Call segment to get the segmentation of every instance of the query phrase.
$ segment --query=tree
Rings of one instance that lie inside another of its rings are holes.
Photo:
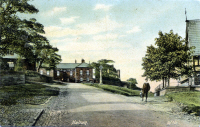
[[[9,68],[9,66],[7,62],[5,60],[4,62],[1,56],[0,58],[0,71],[3,70],[8,70]]]
[[[29,63],[33,63],[37,61],[42,61],[41,63],[48,61],[51,67],[56,65],[54,64],[62,60],[61,59],[60,56],[55,53],[59,50],[57,48],[56,50],[51,46],[50,46],[49,42],[46,37],[40,35],[45,33],[44,28],[44,26],[36,21],[36,19],[32,18],[28,20],[26,19],[21,19],[17,16],[17,12],[18,13],[32,14],[40,11],[33,6],[28,3],[29,0],[1,0],[0,3],[0,55],[4,56],[8,50],[12,49],[11,50],[13,51],[21,57],[25,57]],[[36,51],[36,53],[33,52],[34,48]],[[46,56],[46,58],[43,57]]]
[[[143,75],[143,77],[147,77],[151,80],[156,80],[158,81],[163,80],[163,86],[166,81],[168,82],[168,87],[170,84],[170,78],[177,79],[181,76],[185,75],[190,76],[191,76],[192,72],[192,66],[190,66],[186,63],[190,60],[192,52],[193,52],[193,47],[189,47],[185,44],[185,40],[180,36],[178,34],[174,34],[172,30],[168,33],[163,34],[161,31],[158,33],[159,37],[155,39],[155,44],[157,47],[151,46],[147,47],[147,52],[143,60],[142,66],[145,71]]]
[[[37,69],[38,72],[41,67],[46,65],[46,67],[50,68],[48,69],[53,69],[57,66],[55,65],[61,62],[61,56],[56,53],[57,51],[58,53],[58,49],[57,48],[53,48],[52,46],[48,44],[49,45],[45,45],[40,48],[37,48],[36,52],[37,58],[37,62],[39,62],[38,69],[38,71]]]
[[[98,81],[100,77],[99,78],[100,74],[100,70],[99,68],[101,64],[103,67],[102,72],[102,76],[103,80],[119,80],[118,78],[117,71],[114,67],[113,65],[109,65],[109,63],[114,63],[114,61],[112,60],[103,59],[99,60],[96,62],[91,63],[91,65],[94,69],[95,67],[95,76]]]
[[[136,79],[134,78],[129,78],[127,81],[130,83],[130,87],[131,89],[136,87],[136,84],[138,84]]]
[[[28,0],[3,0],[1,1],[0,2],[0,39],[1,37],[0,44],[0,53],[1,55],[5,55],[6,51],[10,49],[14,50],[14,52],[22,56],[31,54],[29,49],[24,48],[25,44],[29,41],[33,43],[35,42],[31,40],[39,33],[44,33],[43,28],[43,26],[41,24],[37,23],[35,19],[30,19],[29,21],[24,19],[25,20],[20,19],[17,15],[18,11],[20,13],[27,13],[31,14],[36,13],[39,11],[32,5],[28,4]]]
[[[24,71],[25,69],[24,65],[22,61],[22,59],[23,58],[19,57],[16,62],[15,66],[14,67],[14,71]]]

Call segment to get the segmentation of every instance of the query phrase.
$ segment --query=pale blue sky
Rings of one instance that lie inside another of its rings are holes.
[[[76,59],[79,63],[83,57],[87,62],[96,62],[101,59],[111,59],[115,61],[114,67],[121,70],[121,79],[126,80],[131,77],[136,78],[139,82],[138,86],[141,86],[145,79],[140,77],[143,73],[141,63],[142,65],[142,58],[145,55],[146,47],[155,43],[154,40],[157,36],[160,30],[165,33],[171,30],[185,38],[185,7],[187,10],[187,16],[189,20],[194,19],[200,19],[200,1],[188,0],[111,0],[36,0],[29,2],[39,9],[39,13],[31,15],[21,15],[22,18],[28,18],[33,17],[37,19],[37,21],[43,24],[45,28],[46,36],[52,45],[59,48],[59,53],[62,57],[63,63],[73,63]],[[153,89],[158,83],[152,82]]]

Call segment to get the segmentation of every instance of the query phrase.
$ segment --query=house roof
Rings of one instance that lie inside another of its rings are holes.
[[[85,63],[81,63],[81,64],[76,67],[89,67],[89,64]]]
[[[13,59],[18,59],[20,56],[15,53],[13,54],[15,55],[9,55],[1,56],[2,58]],[[23,56],[22,59],[25,59]]]
[[[87,67],[89,67],[89,64],[85,63],[61,63],[57,65],[57,68],[61,68],[65,69],[63,68],[68,69],[73,69],[77,67],[84,67],[82,68]]]
[[[57,65],[57,68],[65,68],[70,69],[68,68],[72,69],[75,68],[79,65],[81,64],[79,63],[61,63]]]

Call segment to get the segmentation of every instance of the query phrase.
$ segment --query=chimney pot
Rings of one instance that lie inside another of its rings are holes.
[[[85,61],[86,60],[82,59],[82,63],[85,63]]]

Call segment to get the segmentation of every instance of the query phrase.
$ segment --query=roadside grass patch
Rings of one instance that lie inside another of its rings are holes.
[[[87,83],[83,83],[86,85],[92,86],[103,89],[104,90],[119,94],[127,96],[140,96],[140,91],[136,90],[129,89],[127,88],[121,87],[110,85],[101,85],[94,83],[95,84]]]
[[[0,88],[0,104],[3,105],[7,105],[24,104],[41,104],[45,102],[50,96],[57,96],[59,93],[59,88],[56,88],[43,85],[39,84],[26,84],[24,85],[20,85],[4,86]]]
[[[169,100],[174,101],[181,105],[182,110],[189,113],[189,114],[192,113],[196,115],[200,116],[200,92],[196,91],[191,91],[189,92],[179,92],[169,93],[165,95]]]

